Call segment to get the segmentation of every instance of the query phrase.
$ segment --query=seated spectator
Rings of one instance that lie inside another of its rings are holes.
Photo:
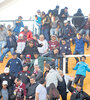
[[[55,48],[59,48],[59,41],[58,43],[56,35],[52,34],[54,35],[51,35],[51,40],[49,42],[49,48],[50,50],[54,50]]]
[[[18,57],[20,57],[21,54],[25,47],[26,42],[25,41],[23,37],[23,34],[19,34],[17,42],[17,47],[16,52]]]
[[[0,62],[2,63],[5,56],[10,50],[11,54],[13,54],[13,53],[16,49],[17,44],[15,36],[13,35],[11,29],[8,30],[8,35],[6,39],[6,45],[2,48],[4,49],[5,48],[4,52],[3,53],[0,58]]]
[[[35,65],[39,65],[40,68],[43,72],[44,70],[44,61],[55,61],[53,58],[40,56],[38,52],[35,52],[34,55],[35,59],[33,60],[32,61],[33,64]]]
[[[16,53],[15,52],[12,54],[12,58],[7,62],[6,67],[10,67],[10,74],[15,76],[16,78],[18,74],[22,69],[22,63],[20,59],[18,58]]]
[[[26,94],[27,96],[26,91],[26,86],[25,85],[20,79],[16,78],[15,81],[15,86],[14,95],[16,95],[16,100],[26,100]]]
[[[28,87],[27,96],[27,100],[35,100],[35,93],[37,85],[38,87],[38,82],[37,84],[35,80],[37,79],[33,76],[31,76],[30,79],[30,86]]]
[[[44,79],[46,77],[49,72],[50,68],[50,65],[49,64],[45,64],[44,69],[45,71],[43,77],[44,75]]]
[[[22,19],[23,19],[22,16],[18,16],[18,18],[15,22],[14,28],[15,27],[13,30],[14,34],[18,40],[18,36],[20,32],[22,26],[23,28],[24,26]]]
[[[28,84],[29,86],[30,80],[29,79],[31,74],[30,73],[28,70],[28,65],[26,64],[23,65],[23,70],[19,72],[17,77],[26,85],[26,89],[28,89]]]
[[[67,55],[71,54],[71,50],[69,45],[68,44],[65,39],[62,39],[61,42],[59,51],[60,63],[60,70],[64,71],[63,70],[63,58],[66,54]],[[68,73],[68,58],[66,58],[66,73]]]
[[[48,44],[47,40],[44,39],[44,35],[40,35],[39,41],[38,39],[39,44],[40,44],[44,45],[42,47],[38,47],[38,50],[41,55],[47,53],[48,51]]]
[[[28,41],[32,39],[32,33],[29,29],[28,31],[28,26],[24,26],[24,30],[21,32],[19,33],[22,34],[23,34],[23,39],[26,41]]]
[[[66,75],[63,74],[62,70],[60,70],[58,71],[61,76],[63,80],[62,82],[58,81],[58,85],[57,89],[58,89],[60,96],[61,94],[62,100],[67,100],[67,93],[69,92],[68,87],[68,85],[67,87],[69,80],[72,78],[70,76]]]
[[[86,100],[90,100],[90,96],[85,92],[82,90],[82,88],[81,84],[77,84],[76,88],[75,89],[72,85],[72,81],[74,81],[73,77],[69,82],[68,84],[68,88],[71,93],[71,97],[70,100],[81,100],[79,99],[84,100],[85,99]]]
[[[7,86],[8,86],[8,82],[4,80],[2,83],[2,88],[0,92],[1,92],[3,100],[9,100],[9,94]],[[1,99],[0,98],[0,100],[1,100]]]
[[[47,92],[45,87],[46,83],[45,79],[42,78],[40,81],[40,83],[36,88],[35,96],[35,100],[46,100],[47,96]]]
[[[50,25],[50,21],[49,17],[44,13],[46,12],[42,12],[42,33],[47,41],[49,41],[49,37]]]
[[[39,69],[41,68],[37,65],[34,65],[34,71],[32,75],[35,76],[36,82],[40,83],[39,82],[40,80],[43,76],[43,71]]]
[[[89,47],[89,41],[84,38],[81,37],[83,36],[79,33],[78,33],[76,38],[74,38],[72,39],[75,44],[75,49],[73,54],[84,54],[84,50],[85,42],[87,43],[87,50]],[[76,59],[76,63],[80,61],[79,60],[78,58],[74,58]]]
[[[55,19],[57,18],[54,16],[52,16],[50,26],[51,24],[50,35],[53,35],[54,34],[58,36],[60,30],[59,29],[59,19]]]
[[[14,87],[14,81],[15,77],[14,76],[10,74],[9,69],[10,68],[5,68],[4,71],[4,73],[0,74],[0,89],[1,91],[1,87],[4,80],[5,81],[6,80],[8,84],[7,89],[8,87],[8,97],[9,95],[8,100],[13,93]]]
[[[49,100],[57,100],[61,97],[59,97],[59,93],[57,89],[53,83],[51,83],[49,87],[49,91],[48,96],[49,94]]]
[[[38,52],[38,50],[36,46],[34,44],[33,40],[30,40],[29,43],[30,44],[23,49],[25,50],[23,50],[21,55],[20,56],[22,59],[24,57],[25,58],[27,54],[30,54],[31,55],[31,59],[34,59],[34,54],[33,56],[34,52]]]
[[[46,87],[48,88],[52,82],[53,84],[54,82],[54,84],[57,89],[58,83],[58,81],[61,81],[62,83],[62,78],[59,74],[58,71],[55,70],[55,66],[53,65],[50,70],[46,77]]]
[[[90,68],[87,67],[89,66],[85,63],[86,57],[84,56],[81,57],[81,62],[78,62],[76,65],[73,69],[73,70],[77,70],[76,73],[76,75],[74,83],[77,84],[80,79],[80,83],[83,88],[83,83],[84,79],[86,76],[86,71],[90,72]]]

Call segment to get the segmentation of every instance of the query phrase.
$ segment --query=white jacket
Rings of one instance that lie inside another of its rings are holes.
[[[59,86],[58,85],[58,81],[62,81],[61,82],[63,81],[62,78],[58,72],[59,71],[57,71],[53,69],[51,69],[47,75],[46,78],[46,87],[49,87],[51,83],[54,83],[55,87]]]

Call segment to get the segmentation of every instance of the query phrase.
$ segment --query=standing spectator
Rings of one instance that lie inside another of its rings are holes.
[[[36,88],[38,85],[39,84],[35,81],[35,77],[33,76],[31,76],[30,79],[30,85],[27,92],[27,100],[35,100],[35,94]]]
[[[40,81],[40,84],[37,86],[35,94],[35,100],[46,100],[47,96],[47,92],[45,87],[46,83],[45,79],[42,78]]]
[[[90,96],[85,92],[82,90],[82,88],[81,84],[77,84],[76,88],[73,87],[72,84],[73,79],[71,79],[68,84],[68,88],[71,93],[71,97],[70,100],[90,100]]]
[[[22,26],[23,28],[24,26],[24,25],[22,21],[23,17],[22,19],[22,16],[18,16],[18,18],[15,22],[15,27],[14,25],[15,29],[14,27],[13,31],[15,35],[17,39],[20,32]]]
[[[39,65],[40,68],[43,72],[44,70],[44,61],[55,61],[53,58],[49,57],[38,56],[40,55],[38,54],[40,53],[36,52],[34,54],[35,59],[33,60],[32,61],[33,64],[35,65]]]
[[[44,35],[40,35],[40,39],[38,40],[39,44],[42,44],[42,47],[38,47],[38,50],[41,55],[46,54],[48,51],[48,43],[46,39],[44,39]]]
[[[26,94],[27,96],[26,91],[26,86],[25,85],[20,79],[16,78],[15,81],[15,86],[14,95],[16,95],[16,100],[26,100]]]
[[[8,82],[4,80],[2,83],[2,87],[1,92],[3,100],[9,100],[9,94],[7,86],[8,86]]]
[[[78,62],[74,68],[73,69],[73,70],[77,70],[76,73],[76,77],[74,83],[77,84],[80,79],[80,83],[83,88],[83,83],[84,79],[86,76],[86,71],[90,72],[90,68],[87,67],[89,66],[85,63],[86,57],[84,56],[81,57],[81,62]]]
[[[84,16],[81,9],[79,8],[75,14],[73,15],[72,22],[77,30],[77,33],[80,27],[81,27],[85,20]]]
[[[35,34],[40,35],[41,33],[41,25],[42,25],[41,21],[42,19],[36,15],[35,16]]]
[[[28,89],[28,85],[30,82],[30,80],[29,79],[31,74],[30,73],[28,70],[28,65],[26,64],[23,65],[23,70],[19,72],[17,77],[26,85],[26,89]]]
[[[7,89],[8,87],[8,91],[9,99],[10,97],[13,93],[14,87],[14,81],[15,77],[14,76],[10,74],[9,68],[6,67],[4,70],[4,73],[0,74],[0,87],[1,85],[2,86],[3,81],[7,81],[8,84]],[[1,86],[0,88],[0,90],[1,90]]]
[[[69,17],[68,11],[68,7],[65,7],[63,10],[62,8],[59,16],[59,18],[62,23],[65,21],[63,20],[67,20],[67,17]]]
[[[84,50],[85,42],[87,43],[87,50],[89,47],[89,41],[84,38],[83,39],[80,33],[76,35],[78,36],[77,37],[73,39],[73,40],[75,44],[75,49],[73,54],[84,54]],[[74,58],[76,59],[76,63],[80,61],[79,60],[78,58]]]
[[[53,49],[59,48],[59,41],[58,43],[56,35],[52,34],[54,35],[51,35],[51,40],[49,42],[49,49],[51,50],[55,50]]]
[[[32,33],[28,28],[28,26],[24,26],[24,30],[21,32],[19,33],[24,35],[23,36],[23,37],[25,41],[28,41],[32,39]]]
[[[6,42],[4,41],[6,41],[7,31],[5,30],[3,25],[0,25],[0,58],[2,54],[1,51],[3,47],[3,46]]]
[[[5,49],[3,53],[0,58],[0,62],[2,63],[5,55],[10,51],[12,55],[13,53],[16,49],[17,44],[15,36],[13,35],[11,29],[8,30],[8,35],[6,39],[6,45],[2,48],[4,49],[5,47]]]
[[[58,35],[61,30],[59,28],[59,19],[58,19],[54,16],[52,16],[51,19],[51,24],[50,22],[51,27],[50,31],[50,35],[53,35],[54,34],[58,36]]]
[[[58,71],[61,76],[63,80],[62,82],[58,81],[58,85],[57,89],[58,89],[60,96],[61,94],[62,100],[67,100],[67,93],[69,92],[68,87],[68,83],[71,78],[70,76],[66,75],[63,74],[62,70],[60,70]]]
[[[22,50],[22,54],[20,56],[22,59],[24,57],[25,58],[27,54],[30,54],[31,55],[31,59],[34,59],[34,52],[38,52],[38,50],[36,46],[35,47],[34,42],[35,41],[31,40],[29,41],[29,45],[25,47],[23,51]]]
[[[42,33],[47,41],[49,41],[49,32],[50,30],[49,31],[50,27],[50,21],[49,17],[44,13],[46,12],[42,12]]]
[[[62,39],[61,42],[59,51],[60,61],[60,70],[64,71],[63,70],[63,58],[66,54],[67,55],[71,54],[71,50],[69,45],[68,44],[65,39]],[[68,73],[68,57],[66,60],[66,73]]]
[[[57,89],[58,83],[58,81],[62,81],[62,77],[59,75],[58,71],[55,70],[55,66],[53,65],[50,70],[46,77],[46,87],[48,88],[52,82],[53,84],[54,82],[54,84]]]
[[[54,10],[52,10],[53,15],[58,17],[59,8],[58,4]]]
[[[27,40],[24,40],[23,36],[24,38],[23,34],[19,34],[19,36],[17,42],[17,47],[16,52],[18,57],[20,57],[21,54],[25,47],[26,42],[25,41]]]
[[[16,53],[15,52],[12,54],[12,58],[7,62],[6,67],[9,67],[10,65],[10,74],[15,76],[16,78],[18,74],[22,69],[22,63],[20,59],[18,58]]]

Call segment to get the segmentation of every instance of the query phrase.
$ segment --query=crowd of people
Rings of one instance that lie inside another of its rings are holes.
[[[90,100],[90,94],[88,94],[83,90],[84,80],[86,76],[86,71],[90,72],[90,67],[89,69],[88,64],[85,63],[86,57],[84,56],[83,55],[80,59],[76,58],[76,66],[71,70],[77,70],[76,73],[76,77],[74,78],[66,74],[64,76],[63,71],[63,58],[66,55],[76,54],[80,54],[84,55],[84,51],[85,41],[87,44],[87,50],[89,49],[90,39],[90,15],[89,13],[88,18],[85,18],[80,8],[76,11],[78,12],[73,15],[72,19],[72,23],[71,25],[71,21],[67,19],[69,17],[68,8],[66,7],[59,12],[59,6],[55,6],[57,7],[53,10],[49,10],[47,15],[44,11],[37,10],[37,15],[35,15],[35,21],[34,19],[35,24],[34,31],[29,30],[28,26],[24,26],[23,20],[23,16],[19,16],[17,20],[16,19],[14,25],[12,28],[9,24],[6,28],[4,25],[0,25],[0,63],[3,63],[4,57],[8,58],[8,52],[11,52],[12,56],[12,58],[8,60],[8,61],[2,74],[0,74],[0,100],[59,100],[61,94],[62,100],[67,100],[67,96],[68,92],[72,92],[70,100]],[[71,50],[71,43],[76,46],[75,47],[74,54]],[[66,73],[68,73],[68,58],[66,58]],[[76,84],[76,88],[74,88],[74,84]],[[22,32],[21,28],[23,28]],[[58,63],[60,63],[60,67],[59,65]]]

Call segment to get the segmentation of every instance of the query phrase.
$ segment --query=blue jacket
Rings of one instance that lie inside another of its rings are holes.
[[[19,33],[22,26],[23,28],[24,26],[24,25],[22,21],[19,23],[15,23],[15,27],[13,31],[14,32],[15,32]],[[16,21],[18,21],[17,19]]]
[[[74,68],[73,70],[77,70],[76,73],[76,75],[81,75],[86,76],[86,71],[90,72],[90,68],[88,68],[88,65],[84,62],[80,61],[82,62],[78,62]]]
[[[6,39],[6,46],[5,44],[4,48],[10,48],[8,49],[13,48],[16,50],[17,45],[16,38],[14,35],[10,35],[12,36],[7,36]],[[11,37],[11,42],[10,40]]]
[[[18,74],[22,69],[22,64],[20,59],[19,58],[13,59],[11,58],[6,65],[6,67],[9,67],[10,65],[10,73],[14,75],[16,78]]]
[[[76,45],[75,47],[75,51],[84,53],[84,45],[86,41],[87,43],[87,47],[89,47],[89,41],[84,38],[79,39],[75,38],[76,39],[73,39]]]
[[[5,44],[4,48],[10,48],[8,49],[13,48],[14,48],[15,51],[17,46],[16,38],[13,34],[12,36],[7,36],[6,39],[6,46]],[[10,40],[11,37],[11,42]]]

